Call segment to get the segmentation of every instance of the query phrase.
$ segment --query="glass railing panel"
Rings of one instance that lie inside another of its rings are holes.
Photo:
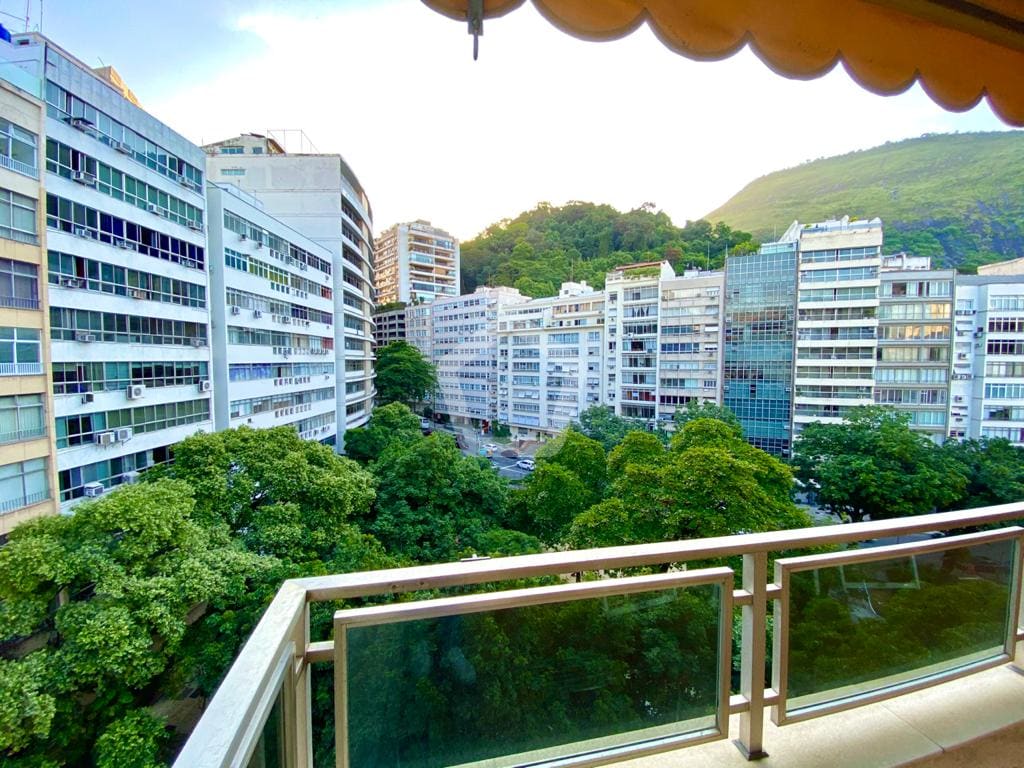
[[[721,568],[500,592],[340,612],[336,616],[336,653],[343,654],[344,693],[336,706],[348,739],[339,764],[358,768],[539,765],[566,759],[580,764],[670,749],[687,743],[725,737],[730,666],[732,571]]]
[[[282,694],[279,690],[261,731],[252,755],[246,764],[246,768],[286,768],[284,718],[282,698]]]
[[[1017,622],[1021,528],[776,561],[776,582],[782,586],[782,598],[776,601],[775,684],[782,697],[776,722],[806,719],[929,685],[1008,659]]]

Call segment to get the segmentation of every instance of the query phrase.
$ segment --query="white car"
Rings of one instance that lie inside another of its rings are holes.
[[[530,458],[524,458],[517,462],[515,466],[518,468],[528,471],[533,471],[536,465],[534,459]]]
[[[492,453],[500,451],[500,446],[492,443],[488,443],[481,446],[486,452]]]

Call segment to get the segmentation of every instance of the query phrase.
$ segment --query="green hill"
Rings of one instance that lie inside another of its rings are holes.
[[[924,136],[808,163],[767,175],[752,182],[705,219],[750,231],[756,240],[771,240],[774,230],[781,234],[792,221],[811,222],[846,214],[860,218],[881,217],[885,226],[886,252],[905,250],[914,254],[932,256],[936,266],[959,266],[968,270],[982,263],[1024,256],[1024,131]]]
[[[666,214],[648,202],[629,212],[621,212],[608,205],[574,201],[562,207],[541,203],[534,209],[492,225],[475,238],[461,243],[461,278],[463,292],[471,292],[479,285],[503,285],[516,287],[525,294],[534,297],[555,295],[564,280],[586,281],[595,288],[603,287],[606,272],[619,265],[666,259],[679,271],[688,266],[721,267],[725,253],[741,253],[757,250],[750,234],[732,229],[723,222],[713,225],[703,220],[688,223],[682,228],[675,226]]]

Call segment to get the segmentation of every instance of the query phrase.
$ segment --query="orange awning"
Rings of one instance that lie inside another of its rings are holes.
[[[629,34],[645,21],[666,46],[689,58],[714,61],[731,56],[746,43],[774,71],[789,78],[810,79],[824,75],[840,60],[851,76],[866,89],[886,95],[902,92],[918,80],[932,99],[948,110],[969,110],[984,96],[1001,119],[1013,125],[1024,125],[1024,3],[1020,0],[676,0],[532,0],[537,9],[557,27],[584,40],[609,40]],[[427,5],[452,18],[466,20],[473,0],[422,0]],[[500,16],[520,6],[526,0],[483,0],[483,18]]]

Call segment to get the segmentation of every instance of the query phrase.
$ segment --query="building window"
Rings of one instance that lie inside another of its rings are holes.
[[[50,497],[47,479],[46,459],[39,458],[0,466],[0,513],[5,513],[44,501]]]
[[[7,375],[34,375],[43,373],[40,339],[40,331],[36,329],[0,327],[0,376]]]
[[[223,146],[220,150],[221,154],[229,155],[244,154],[244,148],[239,146]]]
[[[38,438],[45,434],[45,422],[43,406],[43,396],[39,394],[31,394],[0,397],[0,443],[6,443]]]
[[[4,189],[0,189],[0,237],[27,243],[34,244],[38,243],[36,221],[36,201],[32,198]]]
[[[4,119],[0,118],[0,166],[37,179],[38,171],[36,150],[37,144],[36,135]]]
[[[20,309],[39,309],[38,286],[38,268],[34,265],[6,259],[0,259],[0,307],[4,307]]]

